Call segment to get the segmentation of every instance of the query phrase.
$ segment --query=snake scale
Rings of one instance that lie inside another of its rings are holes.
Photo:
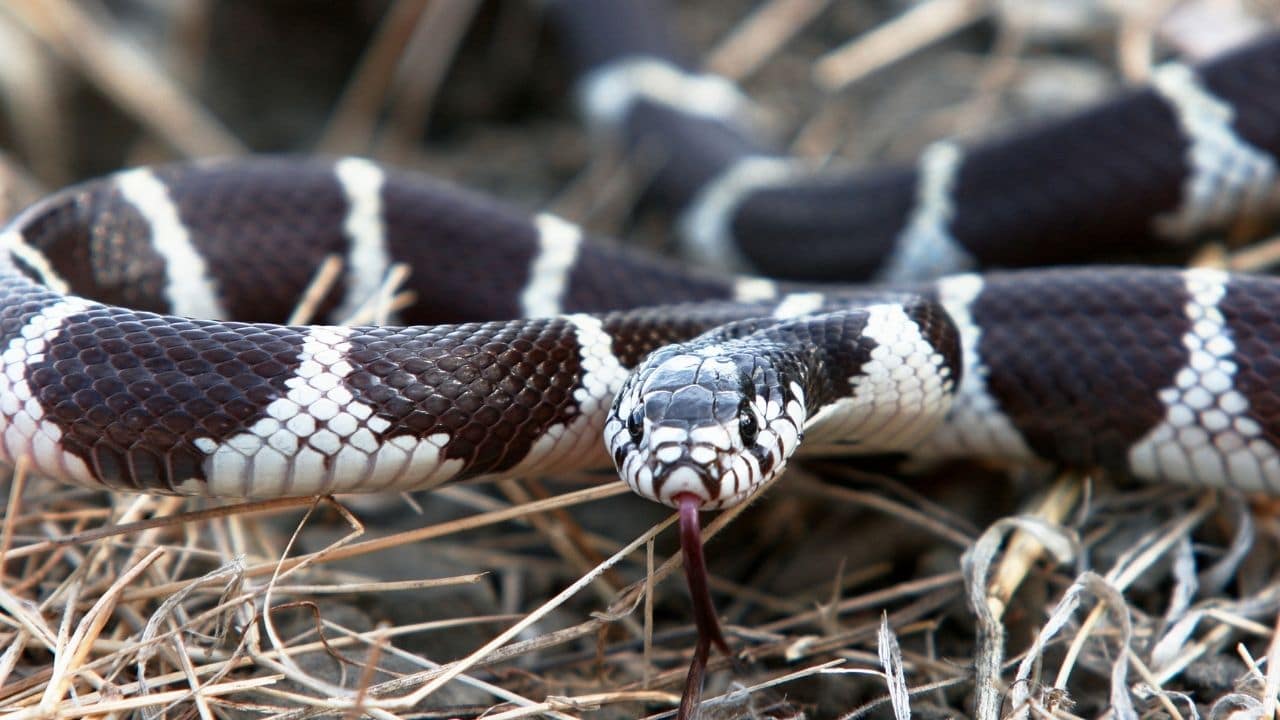
[[[1082,115],[966,151],[946,142],[926,151],[919,167],[860,174],[809,170],[770,151],[747,130],[743,97],[726,80],[689,71],[676,57],[659,19],[638,5],[563,2],[555,12],[581,73],[580,92],[588,119],[629,141],[667,143],[651,194],[677,208],[689,247],[741,265],[784,255],[807,266],[780,270],[807,281],[878,274],[882,286],[819,286],[680,266],[583,236],[580,228],[550,215],[533,218],[460,188],[358,159],[251,158],[136,169],[59,192],[23,212],[4,229],[0,270],[0,456],[81,485],[151,492],[242,497],[423,488],[454,480],[615,465],[635,490],[664,503],[691,492],[705,509],[733,504],[782,468],[792,452],[969,455],[1106,467],[1147,479],[1280,491],[1280,331],[1274,318],[1280,281],[1200,269],[1054,269],[920,279],[982,263],[1017,264],[1034,249],[1049,260],[1077,255],[1083,247],[1170,249],[1190,235],[1264,217],[1280,204],[1276,173],[1280,120],[1280,40],[1269,37],[1200,68],[1164,65],[1152,83]],[[406,286],[419,300],[380,326],[279,326],[328,256],[343,258],[343,273],[318,305],[319,317],[335,323],[369,303],[395,263],[412,267]],[[502,260],[491,267],[471,259],[478,253]]]
[[[1049,264],[1142,251],[1178,255],[1191,237],[1265,221],[1280,211],[1280,37],[1271,36],[1198,68],[1175,63],[1158,68],[1151,83],[1086,113],[971,148],[943,140],[925,151],[917,165],[864,172],[817,171],[772,149],[751,130],[751,105],[734,85],[681,62],[657,15],[639,4],[559,0],[553,12],[580,74],[579,93],[587,121],[630,146],[659,149],[648,197],[673,209],[686,251],[705,271],[618,247],[552,215],[529,217],[490,198],[358,158],[244,158],[129,170],[58,192],[19,214],[0,235],[0,460],[87,487],[186,495],[260,497],[428,488],[452,481],[614,466],[637,493],[681,509],[691,586],[705,585],[693,514],[739,503],[799,454],[909,453],[922,458],[976,457],[1113,469],[1139,478],[1280,493],[1280,280],[1201,268],[1087,267],[976,273],[978,267]],[[281,325],[329,257],[341,258],[341,272],[316,305],[322,326]],[[727,650],[707,601],[698,601],[700,640],[685,699],[696,697],[709,642]],[[403,263],[415,303],[388,311],[380,299],[388,277]],[[343,324],[373,306],[386,318],[378,325]],[[868,279],[877,285],[814,285]]]

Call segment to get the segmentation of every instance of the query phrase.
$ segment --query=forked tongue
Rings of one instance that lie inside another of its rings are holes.
[[[677,720],[692,720],[696,715],[711,644],[732,659],[732,654],[723,636],[709,591],[701,538],[699,515],[700,498],[690,493],[684,493],[675,497],[679,511],[680,537],[685,575],[691,598],[698,638],[682,695]]]

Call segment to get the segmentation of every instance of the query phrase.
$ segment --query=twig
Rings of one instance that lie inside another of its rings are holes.
[[[772,58],[776,52],[829,6],[831,0],[769,0],[736,25],[704,58],[705,70],[736,80],[742,80],[755,72]]]
[[[241,143],[140,50],[124,41],[122,30],[111,26],[105,18],[93,18],[79,5],[63,0],[16,0],[3,7],[30,32],[64,60],[76,66],[83,75],[175,150],[187,156],[236,155],[246,151]]]
[[[332,254],[327,256],[315,272],[303,294],[286,323],[290,325],[302,325],[310,323],[316,315],[320,303],[326,295],[332,288],[343,268],[343,262],[341,257]]]
[[[983,0],[929,0],[911,8],[900,16],[879,26],[817,60],[814,65],[813,74],[816,83],[826,92],[836,92],[890,64],[898,61],[928,45],[948,36],[981,19],[989,12],[988,3]]]
[[[478,6],[477,0],[451,0],[447,2],[430,3],[418,20],[412,36],[401,57],[394,82],[397,89],[392,99],[389,122],[378,141],[375,154],[379,157],[402,157],[424,132],[432,107],[432,103]]]
[[[367,152],[371,146],[379,108],[385,103],[394,79],[394,67],[402,55],[427,5],[428,0],[396,0],[389,9],[346,86],[333,111],[317,147],[318,152],[329,154],[346,154]]]

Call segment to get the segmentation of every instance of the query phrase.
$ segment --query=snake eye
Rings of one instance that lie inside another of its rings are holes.
[[[631,438],[634,442],[638,443],[643,439],[644,431],[643,423],[644,417],[643,406],[637,406],[628,417],[627,422],[627,430]]]
[[[739,419],[739,429],[744,445],[750,445],[754,443],[758,435],[759,429],[755,416],[750,410],[744,409],[740,412]]]

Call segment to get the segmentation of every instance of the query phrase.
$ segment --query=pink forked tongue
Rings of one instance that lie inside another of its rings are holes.
[[[707,574],[702,548],[699,515],[700,498],[690,493],[685,493],[676,497],[679,510],[680,538],[685,572],[693,607],[695,624],[698,632],[698,640],[687,676],[677,716],[677,720],[690,720],[695,717],[701,693],[710,647],[713,644],[728,657],[732,658],[732,654],[722,633],[708,587]]]

